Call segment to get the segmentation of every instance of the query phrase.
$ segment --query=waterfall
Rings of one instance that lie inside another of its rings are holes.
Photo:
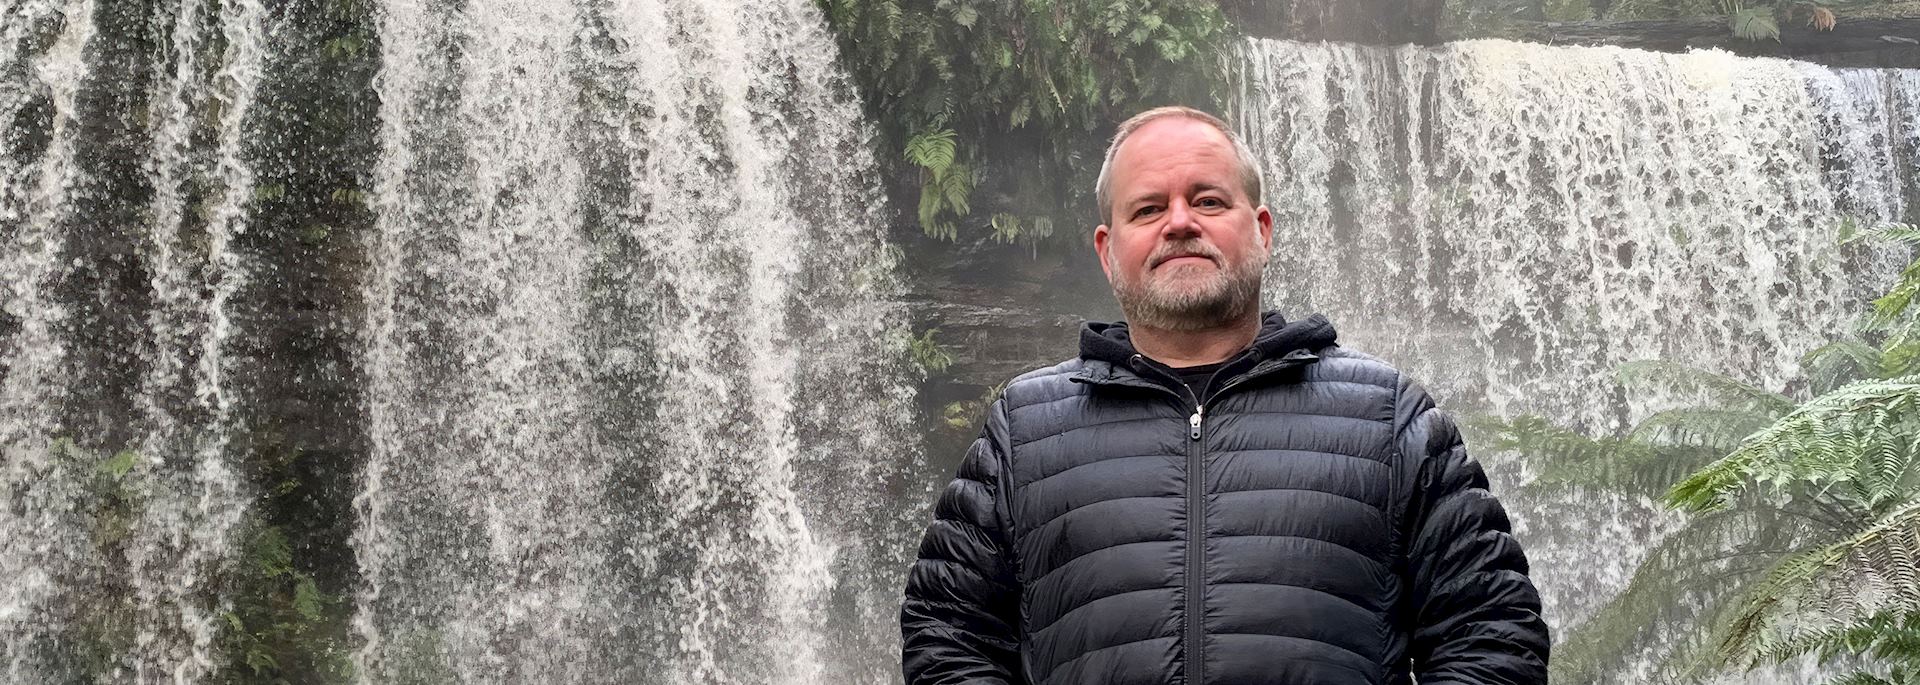
[[[0,158],[0,223],[5,249],[0,251],[0,332],[7,333],[0,351],[0,467],[7,489],[7,506],[0,507],[0,618],[0,663],[7,680],[27,682],[57,670],[57,637],[41,629],[44,624],[66,624],[73,612],[64,600],[75,580],[92,569],[85,552],[91,545],[81,521],[82,497],[49,447],[66,389],[58,380],[65,354],[61,330],[67,309],[50,292],[55,270],[59,268],[62,234],[54,220],[73,179],[75,84],[83,68],[82,53],[92,34],[91,3],[81,0],[64,3],[46,2],[9,2],[0,16],[18,17],[0,27],[0,63],[9,87],[0,93],[0,123],[6,123],[7,154]],[[36,152],[31,142],[33,124],[17,123],[39,114],[44,140]],[[59,32],[52,42],[42,37],[52,29]]]
[[[806,0],[325,0],[0,0],[0,682],[202,683],[285,669],[318,679],[402,682],[882,683],[898,679],[897,595],[932,501],[920,439],[906,312],[872,138],[816,3]],[[1477,41],[1434,48],[1376,48],[1251,40],[1234,60],[1236,116],[1267,170],[1277,229],[1266,300],[1289,311],[1326,311],[1351,345],[1402,365],[1459,410],[1538,415],[1596,430],[1625,426],[1669,398],[1621,396],[1607,381],[1620,361],[1669,357],[1782,388],[1805,350],[1844,329],[1907,255],[1865,246],[1835,247],[1840,224],[1915,218],[1920,71],[1838,70],[1785,61]],[[1488,454],[1561,632],[1590,618],[1679,519],[1628,496],[1529,490],[1526,459]],[[1620,665],[1623,679],[1650,678],[1651,657]]]
[[[246,266],[230,242],[247,228],[246,210],[254,189],[242,144],[265,53],[264,8],[256,2],[223,2],[216,14],[192,0],[152,20],[170,21],[168,46],[141,68],[166,74],[145,94],[139,74],[123,76],[103,66],[135,49],[117,29],[145,19],[132,7],[103,7],[90,0],[9,3],[1,55],[0,119],[14,123],[8,141],[43,141],[41,150],[11,143],[0,165],[0,227],[6,231],[4,346],[0,352],[0,438],[8,497],[0,515],[0,640],[0,657],[8,681],[37,682],[84,676],[143,682],[198,682],[217,670],[215,646],[224,599],[212,588],[230,552],[246,504],[228,453],[233,408],[228,386],[229,300],[244,281]],[[152,97],[150,153],[141,164],[123,164],[93,149],[137,142],[110,118],[115,97]],[[149,290],[131,299],[149,304],[144,314],[115,306],[123,302],[96,291],[107,272],[132,259],[141,259]],[[102,216],[127,204],[149,217],[130,247],[115,247],[116,219]],[[139,321],[145,340],[110,340],[114,320]],[[206,150],[190,150],[188,139],[204,133],[216,141]],[[188,193],[199,199],[204,216],[186,216]]]
[[[1849,325],[1906,261],[1899,250],[1838,248],[1841,225],[1913,219],[1920,123],[1920,71],[1838,69],[1716,52],[1665,54],[1613,48],[1551,47],[1495,40],[1392,49],[1251,39],[1236,66],[1235,117],[1267,174],[1266,200],[1276,222],[1265,299],[1289,311],[1323,311],[1341,328],[1343,343],[1390,360],[1431,386],[1450,409],[1505,415],[1531,414],[1595,430],[1612,430],[1659,407],[1655,398],[1620,396],[1610,374],[1623,361],[1671,359],[1780,389],[1796,377],[1800,355],[1849,331]],[[1514,488],[1527,479],[1525,463],[1495,460],[1493,467],[1530,557],[1558,637],[1620,591],[1641,559],[1679,520],[1648,502],[1593,492],[1540,495]],[[1623,664],[1625,681],[1644,680],[1649,664]]]
[[[912,462],[911,387],[899,362],[901,325],[867,140],[823,24],[806,1],[715,3],[690,0],[391,0],[382,9],[381,144],[365,345],[371,442],[355,536],[363,584],[354,628],[365,644],[355,656],[364,681],[813,683],[880,682],[897,676],[891,624],[915,513],[887,491]]]
[[[928,501],[913,415],[916,395],[886,210],[865,124],[819,12],[809,1],[715,3],[692,0],[342,1],[280,7],[254,0],[0,0],[0,434],[0,681],[204,683],[267,667],[339,679],[350,660],[360,681],[824,683],[893,681],[897,668],[896,599]],[[326,139],[353,115],[339,71],[377,59],[378,125]],[[273,652],[274,610],[337,633],[302,636],[310,655]],[[372,13],[373,39],[337,30]],[[352,172],[354,135],[378,153]],[[331,494],[314,471],[353,472]]]

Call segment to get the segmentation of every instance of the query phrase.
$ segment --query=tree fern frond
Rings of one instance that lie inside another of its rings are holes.
[[[1920,260],[1916,260],[1908,265],[1903,271],[1898,281],[1883,295],[1873,301],[1873,311],[1870,321],[1870,326],[1882,329],[1890,328],[1902,315],[1906,314],[1914,302],[1916,296],[1920,296]]]
[[[1909,415],[1920,409],[1920,375],[1892,379],[1855,382],[1815,398],[1744,441],[1738,449],[1679,483],[1666,496],[1672,506],[1698,511],[1723,507],[1728,496],[1755,484],[1770,484],[1778,488],[1793,484],[1818,485],[1853,479],[1861,454],[1848,448],[1847,435],[1855,430],[1872,430],[1857,419],[1864,413],[1877,409]]]
[[[1900,683],[1884,679],[1864,671],[1855,671],[1826,681],[1825,685],[1903,685]]]
[[[1853,233],[1842,240],[1843,244],[1865,241],[1884,241],[1920,244],[1920,224],[1892,222],[1886,222],[1869,229]]]
[[[1882,375],[1888,377],[1906,376],[1920,373],[1920,320],[1915,320],[1891,335],[1882,350]]]
[[[1537,471],[1537,482],[1595,488],[1654,498],[1662,497],[1674,484],[1732,449],[1743,438],[1772,419],[1749,413],[1703,409],[1660,412],[1638,426],[1628,436],[1594,438],[1534,415],[1505,419],[1493,417],[1469,417],[1464,423],[1484,438],[1491,449],[1522,454]]]
[[[1920,676],[1920,613],[1908,611],[1883,611],[1838,629],[1816,634],[1805,644],[1805,652],[1814,654],[1824,663],[1845,658],[1864,656],[1879,660],[1890,667],[1893,682],[1911,682]]]
[[[1587,620],[1568,628],[1566,637],[1555,648],[1552,682],[1612,682],[1623,655],[1654,656],[1676,671],[1706,658],[1698,653],[1711,648],[1701,627],[1725,612],[1749,581],[1762,576],[1774,558],[1764,551],[1790,544],[1802,533],[1799,523],[1757,507],[1704,513],[1688,521],[1685,527],[1661,540],[1640,565],[1627,587]],[[1683,639],[1668,654],[1647,653],[1676,636]]]
[[[1717,639],[1716,658],[1723,664],[1748,667],[1765,659],[1782,659],[1815,649],[1834,634],[1883,612],[1911,613],[1920,607],[1920,505],[1917,501],[1899,509],[1871,527],[1837,543],[1811,549],[1781,562],[1750,590],[1740,609]]]
[[[1883,377],[1883,351],[1861,340],[1849,338],[1826,343],[1802,356],[1801,366],[1819,389],[1823,392],[1848,382],[1865,377]]]
[[[1626,387],[1705,393],[1712,402],[1727,408],[1743,408],[1756,411],[1782,413],[1792,410],[1795,404],[1792,398],[1752,385],[1726,375],[1667,360],[1643,360],[1621,364],[1615,371],[1616,378]]]
[[[1478,432],[1483,432],[1492,438],[1490,446],[1493,450],[1519,452],[1534,458],[1536,463],[1549,464],[1585,463],[1611,455],[1623,448],[1616,439],[1591,438],[1578,431],[1561,426],[1543,417],[1529,415],[1511,418],[1489,417],[1472,417],[1465,422]]]
[[[1747,437],[1771,424],[1779,416],[1751,411],[1696,408],[1684,408],[1658,412],[1637,424],[1628,435],[1629,439],[1649,444],[1682,446],[1708,449],[1724,454],[1732,451]]]

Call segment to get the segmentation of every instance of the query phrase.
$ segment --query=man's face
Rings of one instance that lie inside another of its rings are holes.
[[[1177,116],[1154,120],[1137,129],[1117,150],[1110,171],[1112,223],[1095,228],[1095,250],[1129,322],[1166,330],[1197,330],[1230,325],[1258,311],[1260,280],[1267,258],[1273,226],[1266,206],[1254,206],[1244,189],[1231,144],[1224,134],[1202,121]]]

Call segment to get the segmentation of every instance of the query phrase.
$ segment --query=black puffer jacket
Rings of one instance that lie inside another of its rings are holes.
[[[1162,368],[1134,353],[1124,325],[1089,324],[1082,332],[1081,358],[1015,378],[989,410],[985,427],[939,500],[907,584],[901,614],[907,684],[992,683],[1054,685],[1295,685],[1417,682],[1421,684],[1545,683],[1549,639],[1525,559],[1479,465],[1468,457],[1455,426],[1419,387],[1378,359],[1337,348],[1333,328],[1319,315],[1293,324],[1270,312],[1253,347],[1222,369],[1200,407]]]

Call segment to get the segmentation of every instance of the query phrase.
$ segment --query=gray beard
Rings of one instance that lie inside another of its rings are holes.
[[[1197,288],[1174,291],[1168,288],[1116,279],[1113,283],[1115,296],[1130,325],[1162,330],[1183,332],[1222,328],[1258,315],[1261,280],[1265,259],[1250,259],[1214,274],[1211,281]]]

